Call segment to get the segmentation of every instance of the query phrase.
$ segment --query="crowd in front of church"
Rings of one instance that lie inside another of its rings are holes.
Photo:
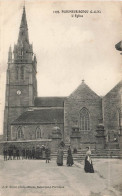
[[[4,147],[3,152],[4,157],[4,161],[11,160],[29,159],[39,159],[46,160],[46,163],[49,163],[49,160],[51,160],[51,151],[49,147],[47,146],[42,145],[41,147],[37,146],[36,148],[32,147],[32,149],[26,148],[27,149],[23,148],[21,151],[20,149],[14,146],[12,146],[8,147],[8,149]],[[87,147],[86,155],[85,156],[85,160],[84,169],[86,173],[94,173],[94,170],[91,157],[91,152],[90,147]],[[65,146],[60,145],[57,152],[57,159],[56,161],[58,166],[63,166],[63,158],[64,152],[63,147]],[[66,164],[71,167],[74,163],[72,153],[70,146],[69,145],[67,152],[67,160]]]
[[[35,148],[33,145],[32,149],[28,148],[22,148],[21,151],[18,147],[14,146],[10,146],[7,148],[4,147],[3,152],[4,157],[4,161],[11,160],[29,159],[46,159],[47,162],[49,162],[50,156],[50,151],[49,147],[44,147],[46,146],[42,145],[41,148],[38,146]]]

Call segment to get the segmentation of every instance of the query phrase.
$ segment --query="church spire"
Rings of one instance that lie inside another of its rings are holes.
[[[29,44],[28,28],[27,24],[26,15],[25,6],[23,7],[23,11],[20,27],[18,41],[18,43],[21,44],[25,43],[25,42]]]
[[[26,28],[27,30],[27,24],[26,15],[25,6],[23,6],[23,12],[21,22],[20,28]]]
[[[12,61],[12,49],[10,45],[8,55],[8,63],[11,63]]]
[[[26,15],[25,6],[23,6],[23,10],[20,26],[18,40],[17,44],[14,47],[14,62],[24,63],[24,62],[28,63],[26,62],[32,62],[33,60],[33,49],[32,44],[29,43],[28,29]]]

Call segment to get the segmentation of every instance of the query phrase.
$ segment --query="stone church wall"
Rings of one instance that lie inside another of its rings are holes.
[[[47,124],[39,125],[35,124],[37,125],[25,125],[21,126],[21,125],[19,126],[23,129],[22,130],[24,137],[22,140],[30,140],[39,139],[38,137],[37,139],[36,133],[37,129],[40,130],[41,134],[41,138],[44,139],[50,139],[52,134],[53,128],[56,126],[53,124]],[[19,140],[17,135],[18,131],[17,132],[19,125],[15,126],[17,125],[12,125],[11,128],[11,139],[14,140]],[[58,124],[58,126],[61,130],[62,134],[63,137],[63,124]]]
[[[113,141],[116,136],[118,135],[120,126],[120,122],[121,100],[121,96],[122,82],[121,82],[110,91],[103,99],[103,112],[104,124],[106,132],[107,133],[109,133],[108,138],[109,141]]]
[[[100,120],[102,117],[102,99],[95,94],[93,93],[86,87],[86,89],[84,88],[79,92],[78,90],[72,95],[66,99],[64,106],[64,137],[66,142],[70,141],[70,137],[72,132],[72,127],[77,124],[78,125],[80,129],[81,139],[81,143],[94,143],[95,141],[96,128],[99,122],[99,118]],[[80,110],[84,107],[89,111],[90,121],[90,130],[87,130],[81,131],[80,124]]]

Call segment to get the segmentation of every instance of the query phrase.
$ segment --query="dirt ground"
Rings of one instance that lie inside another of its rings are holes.
[[[93,159],[93,162],[95,173],[84,173],[84,161],[80,162],[82,163],[75,162],[72,167],[66,167],[66,161],[64,160],[64,166],[56,166],[56,160],[53,160],[49,163],[45,163],[45,160],[13,160],[3,161],[3,157],[1,155],[0,160],[0,196],[24,196],[22,195],[29,196],[42,196],[46,195],[50,196],[54,195],[59,196],[122,196],[122,160],[116,159]]]

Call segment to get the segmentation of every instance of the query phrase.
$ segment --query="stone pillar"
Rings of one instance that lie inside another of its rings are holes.
[[[103,124],[99,124],[97,127],[96,133],[97,131],[97,133],[95,137],[96,137],[96,149],[104,149],[105,147],[105,136],[104,131],[105,133],[104,126]]]
[[[53,128],[51,137],[52,141],[52,150],[50,151],[56,151],[58,148],[62,140],[62,134],[60,128],[56,126],[56,127]]]
[[[71,147],[74,148],[79,149],[80,147],[81,134],[79,130],[79,127],[78,126],[74,126],[73,128],[72,126],[72,132],[70,137],[71,139]]]

